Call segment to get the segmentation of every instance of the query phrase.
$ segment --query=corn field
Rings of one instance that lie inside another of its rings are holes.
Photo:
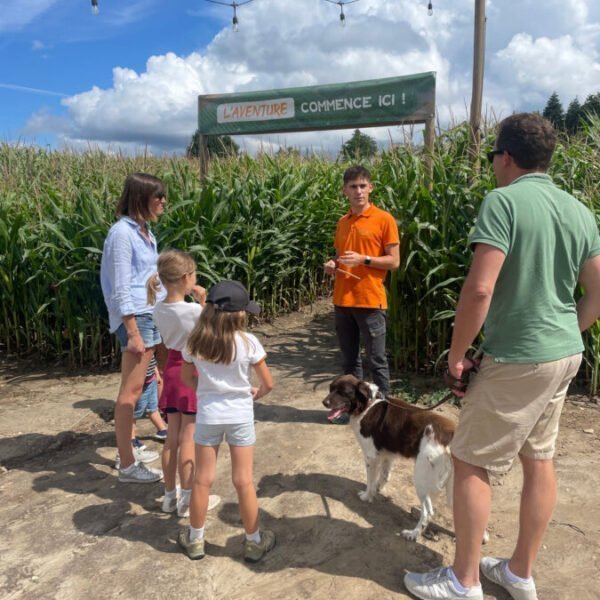
[[[33,356],[74,366],[113,363],[118,351],[107,331],[107,317],[99,283],[99,266],[104,239],[115,218],[114,211],[125,177],[134,170],[152,173],[167,182],[167,212],[154,228],[160,249],[177,248],[191,252],[197,262],[199,282],[207,286],[224,277],[241,280],[264,309],[267,318],[302,306],[329,292],[331,282],[323,275],[322,264],[332,256],[334,226],[348,205],[340,192],[342,172],[349,165],[316,157],[304,159],[294,155],[226,158],[212,162],[206,179],[200,184],[197,164],[184,158],[124,157],[95,152],[80,154],[1,144],[0,151],[0,353],[10,356]],[[439,133],[435,142],[433,184],[427,187],[422,150],[405,144],[383,152],[369,163],[374,185],[373,202],[395,215],[401,232],[401,267],[389,277],[389,348],[395,372],[433,372],[450,341],[452,320],[460,288],[471,258],[466,242],[485,193],[495,185],[491,168],[483,161],[480,177],[474,177],[468,154],[468,129],[463,125]],[[574,194],[600,217],[600,121],[594,121],[580,137],[563,141],[556,150],[551,172],[557,184]],[[600,325],[585,334],[585,365],[578,379],[595,395],[599,384]],[[482,146],[482,153],[492,147],[493,135],[491,129]]]

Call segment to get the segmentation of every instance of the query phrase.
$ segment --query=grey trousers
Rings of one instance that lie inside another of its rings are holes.
[[[383,393],[388,393],[390,389],[389,376],[389,367],[386,354],[386,312],[382,309],[358,308],[334,306],[336,332],[342,356],[343,370],[345,374],[351,374],[361,379],[363,378],[363,372],[360,351],[361,336],[365,348],[373,381]]]

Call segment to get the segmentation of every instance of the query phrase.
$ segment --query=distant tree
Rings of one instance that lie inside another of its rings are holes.
[[[349,141],[343,144],[340,152],[345,159],[353,160],[361,158],[368,158],[377,154],[377,145],[375,139],[366,134],[362,134],[358,129],[356,129]]]
[[[588,96],[582,106],[582,112],[583,118],[590,116],[600,116],[600,93],[596,93],[596,94]]]
[[[239,147],[231,137],[227,135],[214,136],[207,136],[208,139],[207,144],[209,157],[219,157],[236,156],[239,151]],[[187,157],[200,157],[200,134],[199,130],[196,130],[187,148],[186,153]]]
[[[297,148],[291,147],[285,147],[281,146],[278,150],[276,154],[279,157],[286,157],[301,158],[301,153]]]
[[[578,132],[581,128],[581,119],[583,115],[582,107],[577,97],[569,104],[567,111],[565,115],[565,128],[568,134],[574,134]]]
[[[558,95],[555,91],[548,100],[542,114],[544,118],[548,119],[554,126],[558,130],[563,130],[565,117],[563,108]]]

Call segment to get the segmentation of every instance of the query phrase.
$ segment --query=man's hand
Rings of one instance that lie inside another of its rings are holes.
[[[464,397],[468,383],[468,373],[479,365],[465,356],[457,358],[449,356],[448,365],[448,372],[445,377],[446,384],[457,397]]]
[[[334,260],[330,260],[326,262],[325,262],[323,266],[326,274],[331,276],[335,275],[336,266],[336,262]]]
[[[345,251],[344,254],[339,257],[339,261],[344,265],[352,267],[364,264],[365,256],[361,254],[357,253],[353,251]]]

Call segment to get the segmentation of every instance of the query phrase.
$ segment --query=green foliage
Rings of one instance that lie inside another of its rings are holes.
[[[572,135],[580,131],[581,127],[581,122],[583,115],[582,107],[580,103],[576,97],[569,105],[565,117],[565,128],[568,134]]]
[[[332,163],[320,158],[304,159],[292,152],[254,158],[245,155],[211,161],[207,178],[200,184],[197,161],[185,159],[126,158],[97,153],[78,155],[0,144],[0,352],[12,354],[30,354],[75,365],[106,362],[116,358],[116,350],[107,332],[107,318],[98,278],[100,257],[106,232],[115,220],[114,211],[126,175],[133,171],[149,172],[164,179],[168,187],[167,212],[156,228],[160,249],[172,247],[190,251],[198,262],[199,281],[207,286],[225,276],[242,280],[264,308],[266,318],[297,308],[330,291],[330,280],[324,277],[322,263],[332,255],[335,224],[348,205],[340,192],[344,163]],[[468,126],[462,125],[439,134],[433,152],[433,185],[426,186],[424,152],[419,148],[399,146],[374,158],[368,164],[374,182],[373,202],[395,215],[401,232],[401,267],[388,278],[389,306],[389,348],[395,370],[432,374],[450,341],[452,322],[460,288],[471,261],[467,241],[485,193],[495,185],[491,167],[484,160],[480,177],[474,178],[469,153]],[[590,116],[577,136],[558,144],[550,172],[557,184],[587,204],[600,222],[600,116]],[[579,381],[596,394],[600,380],[600,325],[596,324],[584,337],[586,362]],[[482,155],[493,146],[493,133],[490,128],[482,145]]]
[[[565,121],[565,117],[564,110],[558,95],[555,91],[548,100],[542,114],[544,118],[548,119],[558,131],[564,129]]]
[[[239,147],[229,135],[214,136],[207,136],[207,148],[209,157],[213,157],[222,158],[236,156],[239,152]],[[186,150],[186,155],[190,158],[198,158],[201,152],[200,139],[200,131],[196,130]]]
[[[356,129],[349,141],[343,144],[340,153],[343,158],[350,161],[356,161],[362,159],[369,159],[377,154],[377,146],[376,142],[371,136],[362,133],[357,129]]]

